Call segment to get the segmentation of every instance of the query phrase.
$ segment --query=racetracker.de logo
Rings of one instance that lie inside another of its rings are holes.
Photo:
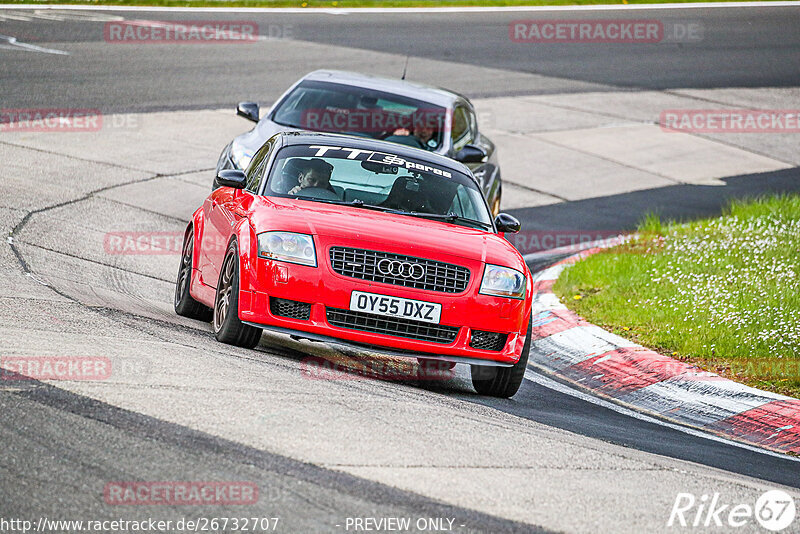
[[[734,110],[724,109],[676,109],[661,111],[659,123],[663,131],[672,132],[703,133],[800,133],[800,109],[786,110],[773,110],[741,109]]]
[[[444,129],[445,119],[445,114],[443,110],[431,109],[419,109],[411,113],[399,113],[381,108],[362,109],[358,108],[318,108],[305,110],[301,115],[300,126],[306,129],[338,132],[343,131],[373,134],[387,132],[404,135],[423,130],[438,131]],[[397,130],[407,130],[402,133]]]
[[[106,483],[104,490],[104,501],[110,505],[249,505],[257,503],[259,494],[257,485],[251,482],[234,481],[230,482],[174,481],[145,482],[135,481],[116,482]]]
[[[509,36],[512,41],[518,43],[659,43],[665,38],[664,24],[657,20],[517,20],[511,22],[509,26]]]
[[[43,356],[34,357],[26,356],[7,356],[0,358],[0,379],[5,380],[107,380],[111,375],[112,366],[110,359],[106,357]]]
[[[110,255],[176,255],[181,253],[185,233],[181,231],[164,231],[148,232],[126,231],[113,231],[105,234],[103,241],[104,252]],[[203,236],[202,248],[208,251],[213,250],[222,251],[227,250],[228,243],[220,234],[213,237]]]
[[[506,239],[510,241],[522,254],[526,254],[555,249],[562,249],[562,253],[572,251],[577,252],[586,248],[590,243],[620,236],[623,232],[619,230],[584,230],[554,229],[552,230],[528,230],[506,235]]]
[[[259,37],[259,28],[257,23],[250,21],[166,21],[144,20],[131,20],[107,22],[104,27],[104,38],[106,42],[118,44],[132,43],[145,44],[226,44],[249,43],[257,41]]]
[[[410,360],[403,360],[399,361],[367,358],[360,359],[344,356],[340,358],[332,360],[316,357],[305,358],[301,362],[301,374],[304,378],[312,380],[348,380],[371,379],[390,381],[396,380],[403,381],[445,381],[450,379],[455,375],[451,364],[445,361],[433,360],[419,365]]]
[[[112,255],[171,255],[180,253],[184,236],[184,232],[134,232],[122,231],[120,232],[110,232],[104,235],[104,248],[106,253]]]
[[[0,132],[90,132],[99,131],[103,125],[102,115],[99,109],[55,108],[27,108],[25,109],[0,109]]]

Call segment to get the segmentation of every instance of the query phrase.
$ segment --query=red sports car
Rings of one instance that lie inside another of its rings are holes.
[[[309,339],[342,343],[388,354],[471,365],[473,386],[481,394],[504,397],[514,396],[523,380],[530,346],[531,274],[520,254],[501,234],[519,231],[519,221],[504,213],[492,219],[478,183],[464,165],[436,154],[391,143],[340,135],[299,132],[276,134],[254,156],[246,171],[221,170],[216,179],[220,186],[195,213],[186,230],[175,295],[175,311],[182,316],[211,320],[218,341],[245,347],[257,346],[263,329]]]

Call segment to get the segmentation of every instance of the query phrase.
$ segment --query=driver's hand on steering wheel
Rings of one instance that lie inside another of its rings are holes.
[[[293,195],[295,195],[299,193],[303,188],[302,186],[298,185],[288,191],[288,194]]]

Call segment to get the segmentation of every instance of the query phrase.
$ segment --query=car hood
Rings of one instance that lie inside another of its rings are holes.
[[[524,262],[519,254],[510,243],[499,235],[477,229],[416,217],[369,210],[360,208],[278,197],[259,197],[263,209],[254,209],[251,221],[257,233],[272,230],[289,231],[317,235],[324,244],[333,245],[346,242],[367,248],[433,259],[444,255],[510,266],[524,271]]]
[[[280,132],[299,131],[299,129],[280,125],[268,119],[262,119],[253,129],[236,137],[233,143],[242,147],[253,155],[265,143],[267,139]]]
[[[281,132],[298,132],[303,130],[294,127],[284,126],[274,122],[264,117],[253,129],[234,138],[233,145],[240,147],[251,154],[255,154],[268,139],[274,135]],[[448,149],[447,143],[443,143],[434,153],[442,155],[447,155]]]

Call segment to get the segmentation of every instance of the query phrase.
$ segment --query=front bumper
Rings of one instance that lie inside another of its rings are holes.
[[[339,347],[352,350],[361,351],[365,350],[385,356],[404,358],[425,358],[459,363],[501,367],[510,367],[514,363],[496,361],[474,358],[417,352],[402,350],[393,350],[389,348],[378,347],[374,345],[349,342],[339,338],[317,334],[276,326],[247,322],[246,324],[275,333],[288,335],[294,338],[329,344],[335,348]]]

